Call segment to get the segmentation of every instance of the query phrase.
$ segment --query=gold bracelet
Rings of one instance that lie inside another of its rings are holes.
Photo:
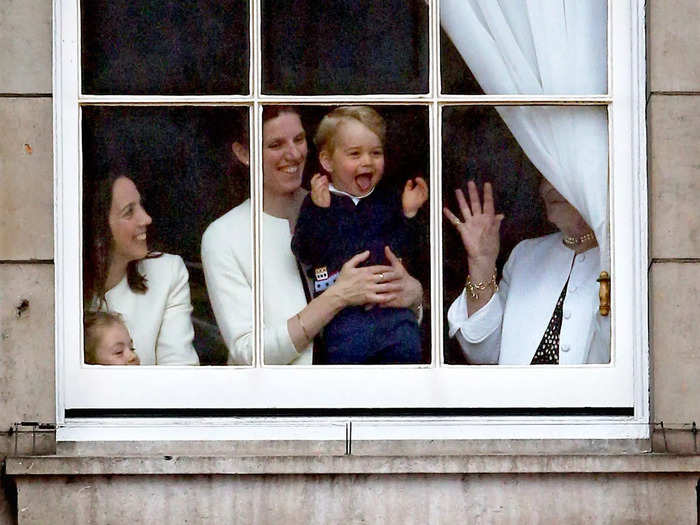
[[[313,338],[309,336],[305,326],[301,318],[300,313],[296,313],[296,317],[304,335],[306,337],[307,341],[311,341]]]
[[[468,274],[465,285],[465,288],[471,298],[475,300],[479,299],[478,291],[483,291],[490,287],[493,289],[494,293],[498,291],[499,288],[496,280],[497,276],[495,268],[492,275],[489,280],[475,283],[471,281],[471,276]]]

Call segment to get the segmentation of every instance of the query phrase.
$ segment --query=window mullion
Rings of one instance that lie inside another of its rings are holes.
[[[262,262],[261,258],[262,248],[262,188],[262,108],[260,104],[262,67],[261,21],[261,0],[253,0],[250,4],[251,13],[251,59],[250,63],[251,71],[251,82],[253,97],[253,105],[249,120],[251,137],[249,141],[252,152],[251,174],[252,176],[251,193],[253,220],[253,240],[251,244],[253,248],[253,281],[254,315],[254,367],[263,367],[263,331]]]
[[[440,0],[429,1],[430,33],[430,75],[431,105],[429,113],[430,125],[429,139],[430,143],[430,186],[431,190],[429,232],[431,252],[431,301],[431,366],[437,368],[442,366],[444,358],[443,323],[443,299],[442,236],[442,184],[441,161],[442,150],[441,127],[441,109],[439,104],[441,91],[440,36]]]
[[[443,298],[443,273],[442,252],[443,248],[442,227],[442,133],[441,129],[442,109],[436,97],[430,109],[431,129],[430,137],[431,173],[431,192],[432,196],[430,213],[431,265],[431,325],[432,329],[431,340],[431,347],[432,363],[434,367],[441,367],[444,361]]]

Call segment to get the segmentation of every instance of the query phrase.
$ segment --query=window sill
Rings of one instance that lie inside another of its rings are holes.
[[[550,473],[570,474],[577,473],[689,473],[700,472],[700,455],[686,456],[659,454],[635,454],[631,455],[513,455],[384,457],[340,456],[311,457],[307,456],[169,456],[147,457],[88,457],[44,456],[6,458],[6,473],[13,476],[153,475],[208,475],[212,474],[247,475],[304,474],[527,474]]]

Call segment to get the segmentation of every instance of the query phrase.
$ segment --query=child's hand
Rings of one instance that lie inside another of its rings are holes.
[[[428,197],[428,187],[424,178],[420,177],[416,177],[415,179],[410,179],[407,181],[402,194],[402,203],[404,215],[408,218],[411,218],[415,216],[420,208],[426,201]]]
[[[331,199],[329,188],[329,181],[327,176],[316,173],[311,179],[310,183],[311,185],[311,196],[313,203],[317,206],[326,208],[330,207]]]

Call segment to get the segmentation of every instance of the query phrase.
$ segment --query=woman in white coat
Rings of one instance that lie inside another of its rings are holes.
[[[500,249],[499,230],[503,215],[495,213],[493,191],[489,182],[484,185],[483,206],[474,181],[468,182],[469,204],[460,189],[456,193],[462,219],[445,207],[444,214],[458,231],[467,253],[468,274],[464,290],[450,307],[448,313],[449,335],[457,339],[469,364],[505,364],[509,365],[552,364],[570,365],[609,362],[609,320],[598,315],[598,276],[600,256],[595,235],[578,212],[546,179],[541,179],[540,190],[548,220],[559,229],[557,233],[520,242],[513,250],[503,269],[502,279],[498,283],[495,263]]]
[[[100,310],[120,313],[125,322],[142,365],[199,365],[199,358],[192,344],[194,335],[191,317],[192,310],[187,269],[179,256],[149,251],[147,230],[152,220],[143,208],[140,195],[133,181],[125,175],[113,174],[99,184],[92,196],[85,222],[84,287],[84,304],[87,310]]]
[[[307,193],[301,186],[307,155],[307,139],[298,111],[291,106],[266,106],[263,111],[262,148],[263,189],[262,244],[264,359],[266,364],[312,365],[312,341],[328,322],[343,308],[353,305],[376,304],[394,307],[413,307],[419,311],[422,303],[422,285],[408,274],[399,260],[387,248],[387,257],[392,265],[360,266],[369,256],[368,251],[355,255],[343,266],[337,281],[319,296],[307,302],[297,263],[290,247],[292,235],[301,204]],[[202,259],[208,293],[217,322],[229,351],[228,364],[245,365],[252,363],[253,335],[253,276],[251,242],[251,203],[248,199],[209,225],[202,238]],[[250,165],[247,137],[238,137],[232,145],[233,154],[246,169]]]

